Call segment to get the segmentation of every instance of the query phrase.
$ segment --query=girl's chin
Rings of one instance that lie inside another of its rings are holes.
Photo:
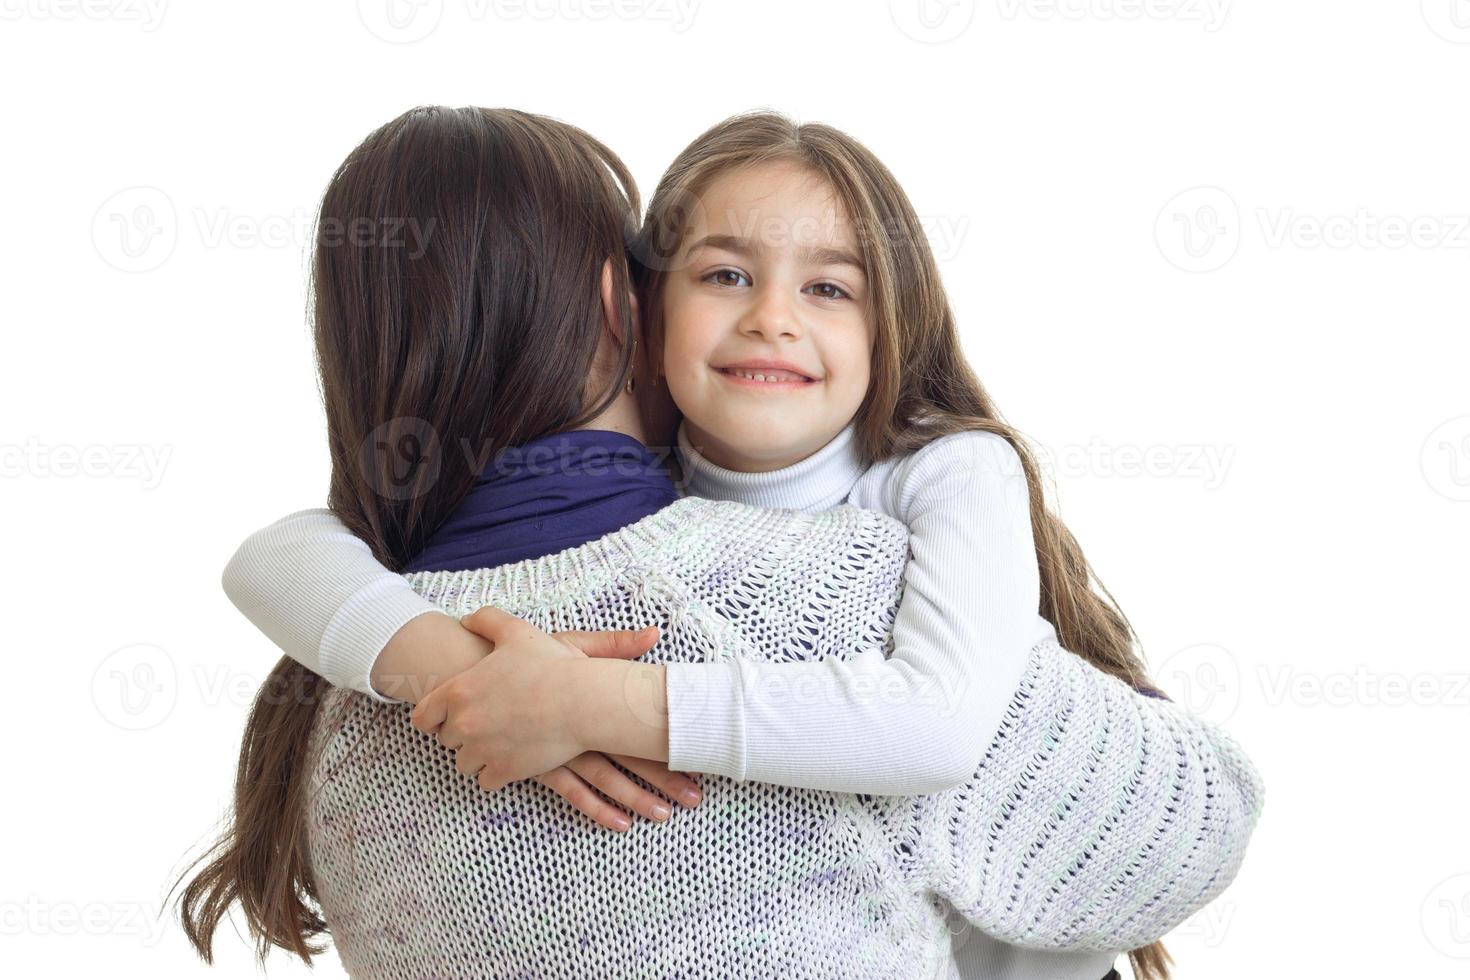
[[[713,463],[723,468],[743,472],[766,472],[795,464],[810,455],[832,438],[809,428],[813,414],[809,409],[797,410],[772,403],[767,406],[724,406],[724,410],[708,418],[711,425],[703,426],[685,416],[692,443]]]
[[[773,471],[793,465],[812,454],[806,447],[813,441],[799,433],[774,433],[769,427],[762,431],[749,433],[747,437],[728,442],[730,454],[735,463],[724,468],[753,473]]]

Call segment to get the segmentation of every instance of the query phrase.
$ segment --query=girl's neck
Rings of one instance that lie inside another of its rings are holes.
[[[846,427],[817,452],[794,464],[777,470],[756,473],[740,472],[719,466],[707,459],[690,443],[685,424],[680,424],[677,440],[685,490],[690,494],[711,499],[729,500],[756,506],[812,511],[824,510],[842,503],[866,468],[863,464],[853,422]]]

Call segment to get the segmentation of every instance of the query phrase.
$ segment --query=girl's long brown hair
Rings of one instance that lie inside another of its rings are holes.
[[[1094,573],[1074,536],[1046,505],[1039,471],[1021,434],[1005,422],[963,355],[954,318],[923,228],[908,198],[889,170],[865,147],[841,131],[822,124],[797,124],[781,114],[761,111],[732,117],[703,133],[678,156],[655,189],[635,248],[638,294],[654,364],[660,364],[663,335],[662,285],[680,262],[680,249],[702,191],[716,178],[735,169],[773,162],[798,162],[830,184],[859,234],[877,330],[869,392],[854,421],[863,456],[871,463],[913,453],[936,438],[963,431],[987,431],[1004,437],[1018,454],[1028,486],[1032,527],[1041,580],[1041,614],[1055,626],[1061,644],[1102,670],[1142,690],[1155,690],[1134,647],[1137,635],[1111,595]],[[1168,980],[1170,958],[1160,942],[1129,952],[1130,963],[1140,980]]]
[[[632,345],[624,343],[621,366],[606,380],[593,373],[604,321],[600,288],[604,263],[611,259],[624,339],[634,327],[626,249],[637,228],[638,194],[630,174],[616,155],[582,130],[545,117],[504,109],[426,107],[409,111],[370,134],[338,168],[325,192],[318,221],[312,270],[313,326],[332,464],[328,503],[333,512],[388,568],[401,569],[457,507],[494,454],[507,447],[584,425],[614,401],[632,369]],[[275,945],[308,961],[324,947],[313,940],[324,932],[307,855],[305,815],[311,765],[307,747],[327,682],[295,661],[283,657],[265,682],[248,717],[236,773],[233,807],[220,840],[183,875],[200,868],[181,893],[178,910],[188,938],[202,957],[212,963],[212,936],[237,901],[261,958]],[[604,393],[589,399],[589,377],[605,381]]]

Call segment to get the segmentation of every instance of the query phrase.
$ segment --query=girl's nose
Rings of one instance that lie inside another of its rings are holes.
[[[741,326],[742,332],[754,337],[759,337],[768,341],[798,339],[801,335],[801,326],[798,318],[788,303],[776,296],[768,295],[760,298],[743,319]]]

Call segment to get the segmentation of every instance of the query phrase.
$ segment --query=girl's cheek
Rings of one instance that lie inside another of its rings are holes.
[[[666,343],[665,364],[669,371],[687,370],[693,364],[709,357],[715,345],[714,332],[696,315],[696,311],[686,309],[683,316],[671,317],[666,320]]]
[[[671,351],[685,346],[690,342],[693,333],[692,326],[697,319],[696,312],[689,303],[671,299],[665,303],[664,311],[665,337],[666,346]]]

